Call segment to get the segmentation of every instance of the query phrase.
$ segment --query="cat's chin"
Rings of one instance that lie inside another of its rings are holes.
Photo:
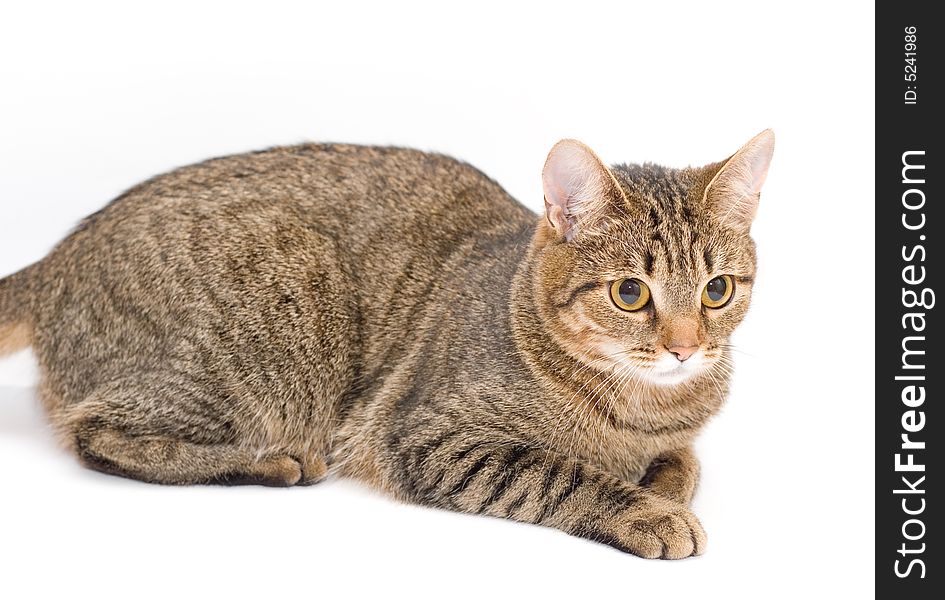
[[[674,369],[666,371],[649,370],[645,373],[645,377],[648,382],[655,385],[665,387],[670,387],[682,384],[691,379],[699,372],[696,369],[686,368],[682,365]]]
[[[702,372],[705,362],[700,351],[685,362],[680,362],[673,357],[667,356],[662,358],[653,366],[642,373],[646,380],[654,385],[668,387],[679,385],[692,379]]]

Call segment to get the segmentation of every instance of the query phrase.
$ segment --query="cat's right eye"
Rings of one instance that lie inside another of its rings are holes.
[[[720,308],[726,305],[731,298],[734,290],[734,284],[732,276],[728,275],[721,275],[710,280],[703,290],[702,295],[702,301],[703,305],[709,308]]]
[[[612,300],[617,307],[625,311],[636,311],[641,309],[648,304],[650,296],[650,292],[646,284],[637,279],[629,278],[614,281],[611,285],[610,292]]]

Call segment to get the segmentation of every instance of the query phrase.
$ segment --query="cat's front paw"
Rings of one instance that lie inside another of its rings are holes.
[[[690,448],[678,451],[665,454],[654,459],[639,482],[639,485],[666,499],[688,506],[691,502],[694,495],[699,474],[699,464]]]
[[[631,505],[609,518],[596,525],[589,525],[579,528],[577,535],[610,545],[618,549],[644,558],[657,559],[678,559],[703,554],[706,544],[706,535],[700,522],[686,506],[648,493],[644,498],[639,498]]]
[[[679,481],[678,477],[666,476],[664,470],[661,477],[649,478],[646,476],[639,481],[639,485],[660,497],[669,501],[687,506],[691,504],[695,490],[695,484],[690,485],[687,481]]]

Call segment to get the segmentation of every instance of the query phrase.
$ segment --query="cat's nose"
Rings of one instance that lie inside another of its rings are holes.
[[[686,361],[690,357],[699,350],[699,345],[674,345],[670,346],[667,346],[667,350],[671,353],[675,355],[680,362]]]

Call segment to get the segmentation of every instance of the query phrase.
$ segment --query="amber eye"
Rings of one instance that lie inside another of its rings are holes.
[[[702,292],[702,303],[709,308],[720,308],[726,305],[731,298],[734,290],[734,283],[731,275],[721,275],[710,280]]]
[[[648,287],[642,282],[636,279],[622,279],[612,282],[610,290],[612,299],[616,306],[622,310],[627,311],[635,311],[644,307],[649,302],[650,294]]]

